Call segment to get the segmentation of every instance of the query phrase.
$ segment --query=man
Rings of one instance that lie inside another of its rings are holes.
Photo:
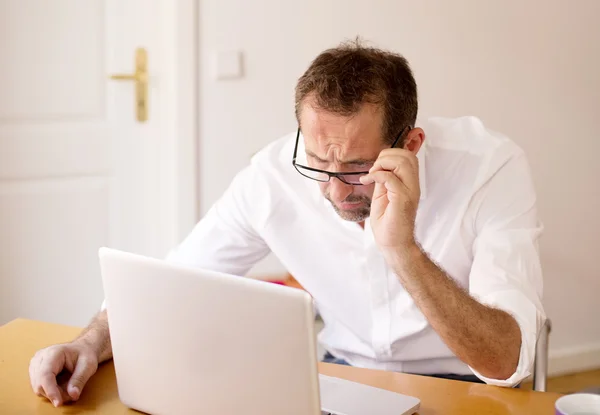
[[[484,382],[502,386],[514,386],[531,373],[536,337],[545,314],[540,303],[542,281],[536,241],[541,231],[536,212],[536,198],[526,158],[512,141],[485,128],[477,118],[430,119],[417,126],[417,87],[407,61],[399,55],[351,43],[320,54],[297,83],[296,94],[297,132],[274,142],[258,153],[181,245],[170,253],[169,261],[241,275],[271,251],[312,295],[326,326],[318,338],[327,351],[326,360],[358,366]],[[75,341],[39,351],[30,363],[32,389],[57,404],[78,399],[85,384],[100,363],[112,356],[106,315],[103,310]],[[57,385],[56,375],[64,369],[72,373],[65,383]]]

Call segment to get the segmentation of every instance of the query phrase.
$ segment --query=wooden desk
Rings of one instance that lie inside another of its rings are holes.
[[[31,390],[28,372],[29,361],[37,350],[48,345],[70,341],[81,329],[21,319],[18,319],[0,327],[0,414],[10,415],[15,414],[134,414],[139,412],[129,410],[119,401],[113,364],[109,362],[102,365],[87,385],[79,401],[75,404],[54,408],[46,399],[38,397]],[[420,415],[459,414],[476,414],[480,415],[503,414],[554,414],[553,406],[558,394],[509,389],[471,383],[430,378],[426,377],[348,367],[321,363],[319,368],[321,373],[346,379],[418,397],[421,401]]]

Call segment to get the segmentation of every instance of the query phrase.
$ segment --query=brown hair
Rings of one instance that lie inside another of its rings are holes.
[[[343,43],[338,47],[326,50],[316,57],[297,83],[295,95],[295,109],[298,123],[300,119],[301,105],[307,96],[313,97],[318,108],[345,116],[353,115],[358,111],[363,103],[372,103],[380,106],[383,111],[383,139],[391,143],[408,126],[414,126],[418,110],[417,87],[413,74],[406,59],[401,55],[375,48],[362,46],[359,39],[349,42]]]

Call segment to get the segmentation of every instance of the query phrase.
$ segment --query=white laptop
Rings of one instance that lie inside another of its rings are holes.
[[[264,415],[275,414],[298,415],[399,415],[412,414],[418,410],[420,403],[416,398],[318,374],[312,298],[304,291],[275,284],[210,271],[181,267],[163,261],[101,247],[100,261],[119,395],[122,402],[130,408],[153,414],[225,414]]]

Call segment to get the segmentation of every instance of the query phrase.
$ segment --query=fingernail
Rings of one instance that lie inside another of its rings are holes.
[[[72,395],[71,395],[73,399],[78,399],[80,395],[80,389],[77,387],[73,386],[71,389],[72,393]]]
[[[53,400],[53,405],[56,407],[60,406],[59,405],[59,401],[60,400],[57,399]]]

